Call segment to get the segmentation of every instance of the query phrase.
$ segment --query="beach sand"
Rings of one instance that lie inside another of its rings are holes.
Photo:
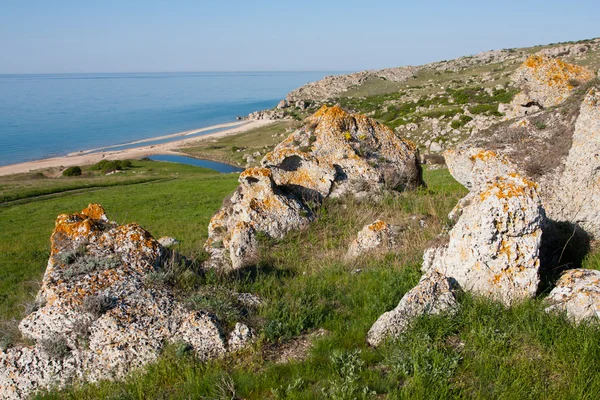
[[[124,144],[141,144],[155,140],[183,137],[166,143],[142,146],[128,149],[110,151],[110,148],[119,147],[124,145],[111,146],[74,153],[63,156],[15,164],[0,166],[0,176],[27,172],[49,168],[76,166],[95,164],[103,159],[113,160],[118,159],[136,159],[157,154],[182,154],[174,150],[186,144],[237,134],[272,123],[272,120],[254,120],[243,123],[235,122],[224,124],[157,137]],[[215,129],[228,128],[232,128],[217,132],[189,138],[184,137]]]

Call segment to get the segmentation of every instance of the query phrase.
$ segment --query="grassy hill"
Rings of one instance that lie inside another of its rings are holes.
[[[306,230],[292,233],[280,241],[262,239],[259,261],[251,268],[229,275],[201,271],[194,262],[174,266],[170,279],[187,306],[212,312],[226,326],[240,320],[258,331],[258,339],[252,347],[216,360],[201,363],[180,343],[169,343],[158,362],[120,382],[80,383],[37,396],[46,399],[133,399],[162,398],[253,399],[468,398],[595,399],[600,397],[600,329],[589,324],[571,325],[562,316],[545,314],[544,294],[506,310],[501,304],[462,293],[458,315],[421,318],[403,338],[374,349],[365,344],[366,333],[378,316],[396,306],[401,297],[419,281],[423,250],[448,226],[447,214],[467,191],[444,169],[425,169],[424,176],[428,189],[386,196],[381,202],[329,199],[318,211],[318,219]],[[4,346],[22,343],[15,326],[33,301],[49,255],[49,238],[57,214],[79,211],[92,202],[104,205],[110,219],[123,223],[136,221],[156,237],[171,236],[181,241],[176,249],[189,260],[201,261],[210,217],[237,185],[237,174],[220,174],[193,166],[134,160],[132,167],[108,176],[84,166],[82,177],[60,177],[56,170],[0,178],[0,344]],[[345,93],[343,97],[331,100],[356,111],[364,112],[424,143],[433,138],[426,132],[430,117],[449,121],[475,107],[484,115],[496,118],[493,112],[514,93],[507,76],[519,63],[506,60],[503,65],[479,65],[456,71],[423,70],[412,80],[400,83],[371,79]],[[286,129],[297,123],[281,121],[260,130],[191,146],[183,150],[197,156],[244,165],[244,154],[264,153],[281,141]],[[346,261],[344,255],[359,229],[379,218],[402,227],[397,251]],[[261,297],[263,304],[251,310],[232,300],[231,293],[252,293]],[[600,252],[593,250],[584,261],[584,268],[600,269]],[[597,52],[589,52],[585,61],[597,68],[600,62]],[[466,121],[456,137],[469,134]],[[403,131],[410,122],[419,125],[415,130]],[[518,51],[531,54],[542,47]]]

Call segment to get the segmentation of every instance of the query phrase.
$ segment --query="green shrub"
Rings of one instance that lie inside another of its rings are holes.
[[[78,166],[73,166],[64,170],[62,173],[63,176],[71,177],[72,176],[80,176],[82,175],[82,171],[80,167]]]
[[[97,170],[101,171],[105,173],[122,170],[127,168],[131,168],[133,165],[130,160],[108,160],[104,159],[94,165],[89,169],[93,170]]]

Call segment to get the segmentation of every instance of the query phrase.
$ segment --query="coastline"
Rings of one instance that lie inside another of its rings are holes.
[[[63,156],[12,164],[0,167],[0,176],[30,172],[41,169],[95,164],[103,159],[113,160],[118,159],[137,159],[156,154],[186,155],[175,150],[190,143],[223,137],[244,132],[256,128],[268,125],[274,122],[273,120],[252,120],[245,122],[233,122],[192,130],[142,140],[116,146],[110,146],[73,153]],[[200,136],[195,136],[191,138],[186,138],[169,142],[126,149],[109,151],[110,148],[159,140],[195,134],[216,129],[228,128],[232,128]]]

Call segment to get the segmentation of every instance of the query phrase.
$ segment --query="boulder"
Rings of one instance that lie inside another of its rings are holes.
[[[359,232],[356,239],[351,244],[347,253],[346,258],[351,260],[370,252],[377,250],[389,250],[395,245],[394,234],[392,227],[388,223],[378,220],[373,223],[366,226]]]
[[[290,148],[280,148],[264,156],[262,162],[262,166],[270,169],[275,183],[278,187],[284,187],[300,196],[304,199],[310,199],[319,200],[328,196],[336,176],[336,171],[332,164],[325,161],[321,161],[317,158],[307,153]]]
[[[575,126],[571,147],[564,163],[564,171],[557,179],[548,181],[548,200],[545,205],[551,218],[558,221],[568,221],[581,227],[595,238],[600,238],[600,91],[596,88],[591,88],[587,93],[581,104]]]
[[[156,360],[167,342],[186,342],[200,359],[205,359],[218,356],[227,350],[218,322],[209,313],[188,310],[178,303],[167,289],[148,284],[148,277],[161,270],[162,247],[148,232],[135,224],[121,226],[108,220],[102,207],[92,204],[80,213],[58,216],[51,238],[51,254],[36,301],[39,308],[24,318],[18,326],[25,337],[36,342],[32,347],[12,348],[0,354],[0,398],[23,398],[39,389],[56,385],[60,387],[74,379],[93,381],[121,378],[129,372]]]
[[[289,105],[288,102],[284,99],[278,103],[276,108],[279,109],[283,109],[288,108]]]
[[[531,114],[533,110],[539,110],[560,104],[569,96],[575,87],[594,78],[594,73],[586,68],[576,65],[567,63],[557,58],[551,58],[541,54],[530,56],[515,72],[512,77],[513,84],[521,89],[521,93],[514,98],[506,112],[507,119]]]
[[[275,185],[271,169],[256,167],[247,169],[241,173],[239,179],[240,185],[233,195],[225,201],[223,206],[211,219],[208,229],[209,237],[204,247],[211,256],[210,265],[226,270],[237,269],[250,265],[254,261],[258,247],[257,234],[260,232],[272,238],[281,238],[291,230],[305,228],[314,217],[310,209],[303,205],[297,197],[290,193],[284,193]]]
[[[429,249],[424,256],[423,272],[437,271],[456,280],[462,289],[499,300],[508,305],[525,298],[535,296],[539,282],[538,271],[540,265],[539,252],[541,244],[542,226],[545,216],[538,193],[538,184],[516,174],[499,177],[471,192],[457,205],[449,216],[457,221],[449,232],[448,243]]]
[[[370,329],[367,335],[367,343],[372,346],[377,346],[383,342],[388,338],[398,337],[408,329],[413,321],[421,315],[437,315],[443,313],[454,313],[458,308],[458,304],[456,300],[456,287],[451,279],[436,271],[433,271],[424,275],[416,286],[404,295],[396,308],[381,315]]]
[[[586,320],[597,323],[600,322],[600,271],[584,269],[574,269],[566,272],[562,275],[557,284],[546,299],[551,305],[545,310],[548,312],[564,312],[569,319],[576,323]]]
[[[485,185],[499,177],[517,173],[518,171],[516,167],[507,157],[492,150],[486,150],[474,147],[467,147],[447,150],[443,153],[445,161],[451,174],[457,181],[470,190],[478,190]]]
[[[320,161],[334,166],[337,175],[329,196],[336,197],[346,193],[360,197],[364,194],[377,192],[384,188],[411,189],[423,184],[422,175],[417,148],[415,144],[398,136],[389,128],[364,115],[347,113],[337,106],[331,107],[324,106],[312,116],[308,118],[304,127],[294,132],[275,149],[291,148],[298,150],[303,147],[311,146],[309,153]]]

